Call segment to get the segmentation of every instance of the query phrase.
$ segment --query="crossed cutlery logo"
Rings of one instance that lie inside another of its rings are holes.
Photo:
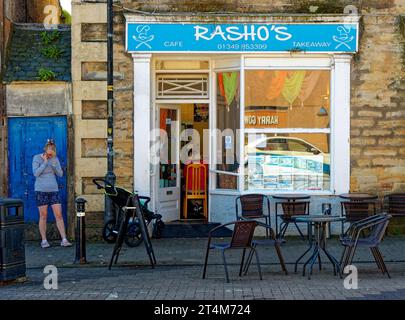
[[[148,35],[148,33],[150,30],[150,26],[144,25],[140,25],[136,27],[136,29],[137,35],[133,35],[132,39],[133,38],[139,44],[136,46],[136,50],[137,49],[143,45],[147,46],[149,49],[153,49],[152,48],[149,43],[150,42],[156,37],[153,35]]]
[[[340,26],[336,28],[339,33],[339,36],[333,36],[333,40],[338,43],[335,49],[338,49],[343,46],[350,50],[351,48],[352,47],[348,44],[351,43],[354,38],[354,36],[350,35],[351,27],[345,26]]]

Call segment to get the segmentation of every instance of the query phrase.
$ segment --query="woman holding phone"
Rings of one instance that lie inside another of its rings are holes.
[[[48,139],[44,149],[45,152],[34,156],[32,165],[35,178],[35,195],[36,201],[39,211],[39,231],[42,239],[41,246],[43,248],[48,248],[50,245],[47,240],[46,233],[48,205],[52,208],[58,230],[62,239],[61,246],[65,247],[73,245],[67,240],[63,217],[58,185],[56,180],[56,176],[63,177],[63,172],[59,160],[56,155],[56,145],[52,139]]]

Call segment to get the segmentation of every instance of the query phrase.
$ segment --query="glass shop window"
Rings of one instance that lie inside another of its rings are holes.
[[[245,77],[245,139],[244,144],[245,186],[245,190],[288,191],[329,191],[331,187],[330,180],[330,70],[246,70]]]
[[[227,189],[234,190],[238,188],[238,171],[239,167],[238,154],[239,149],[238,138],[240,127],[240,71],[232,71],[230,72],[217,73],[217,113],[216,121],[217,135],[216,139],[217,143],[216,149],[216,169],[225,173],[216,173],[217,179],[216,181],[217,189]]]

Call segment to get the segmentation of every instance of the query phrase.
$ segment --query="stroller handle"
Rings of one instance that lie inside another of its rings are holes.
[[[98,178],[92,180],[93,182],[97,187],[97,189],[105,189],[105,187],[112,188],[114,189],[114,186],[110,183],[104,179]],[[99,183],[103,183],[103,185],[102,185]]]
[[[145,200],[144,204],[146,207],[151,200],[151,198],[146,196],[138,196],[139,200]]]

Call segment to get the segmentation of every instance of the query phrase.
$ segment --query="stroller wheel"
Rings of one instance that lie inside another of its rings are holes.
[[[104,240],[108,243],[115,243],[116,241],[117,235],[114,231],[115,224],[115,220],[109,220],[104,226],[102,232],[102,236]]]
[[[140,227],[139,222],[132,222],[128,224],[128,227],[126,236],[124,240],[126,244],[130,247],[138,247],[143,240]]]

